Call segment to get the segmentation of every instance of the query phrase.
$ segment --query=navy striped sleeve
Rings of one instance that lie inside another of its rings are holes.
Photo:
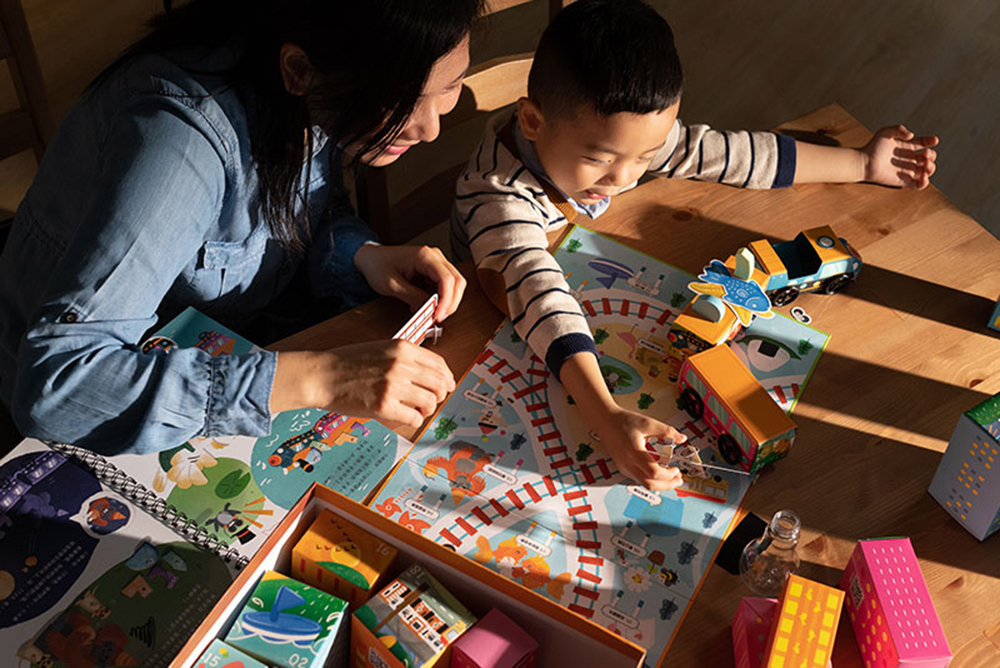
[[[555,376],[559,380],[561,368],[567,359],[573,355],[582,352],[591,352],[598,358],[598,353],[595,343],[591,336],[581,333],[571,333],[560,337],[553,341],[548,350],[545,357],[546,364]]]
[[[794,178],[796,170],[797,150],[794,138],[786,135],[777,134],[777,167],[774,181],[771,187],[778,188],[791,186],[794,182]]]

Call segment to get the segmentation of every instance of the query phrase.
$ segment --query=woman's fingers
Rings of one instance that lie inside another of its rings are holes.
[[[416,270],[436,285],[439,293],[439,303],[435,315],[435,320],[439,322],[444,320],[456,310],[464,293],[466,282],[463,276],[447,259],[438,248],[424,247],[417,252]]]
[[[436,387],[440,379],[440,384],[448,393],[455,390],[455,381],[453,373],[444,358],[434,352],[407,342],[399,342],[406,345],[406,359],[419,367],[418,376],[426,376],[429,382],[434,382]]]

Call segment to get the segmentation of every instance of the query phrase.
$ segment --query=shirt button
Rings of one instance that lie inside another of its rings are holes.
[[[72,324],[78,322],[78,315],[74,312],[70,311],[63,314],[59,319],[61,323],[68,324]]]

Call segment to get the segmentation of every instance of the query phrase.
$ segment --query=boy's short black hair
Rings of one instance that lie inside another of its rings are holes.
[[[589,106],[602,116],[623,112],[642,114],[660,111],[674,104],[680,97],[683,75],[672,32],[667,22],[651,7],[640,0],[578,0],[559,12],[542,35],[529,76],[528,95],[547,116],[556,117],[570,114],[582,105]]]

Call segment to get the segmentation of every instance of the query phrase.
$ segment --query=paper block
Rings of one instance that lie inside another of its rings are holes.
[[[736,668],[760,668],[767,640],[779,600],[771,598],[754,598],[746,597],[741,600],[732,623],[733,644]]]
[[[846,605],[853,630],[867,668],[891,668],[910,666],[925,668],[942,668],[949,664],[951,653],[910,541],[906,538],[860,540],[854,551],[840,582],[840,587],[848,593]]]
[[[272,571],[265,571],[224,641],[268,664],[288,668],[316,668],[328,664],[341,666],[348,650],[349,639],[345,620],[347,602],[289,577]]]
[[[330,511],[324,511],[315,520],[293,549],[291,575],[297,579],[346,600],[354,607],[362,605],[377,588],[380,579],[386,574],[396,555],[396,549],[355,526]]]
[[[822,668],[830,662],[845,593],[839,589],[827,586],[793,574],[787,580],[776,610],[762,664],[768,668]]]
[[[262,663],[254,658],[216,638],[208,648],[195,663],[195,668],[267,668],[266,664]]]
[[[930,494],[967,530],[980,540],[984,540],[1000,528],[1000,393],[965,413],[961,416],[929,488]]]
[[[414,564],[356,611],[352,618],[352,665],[356,668],[420,668],[431,665],[477,619],[419,564]]]
[[[988,323],[988,327],[995,330],[1000,331],[1000,300],[998,300],[995,306],[991,315]]]
[[[519,626],[499,610],[494,608],[476,623],[455,642],[451,658],[451,668],[532,668],[535,664],[535,659],[538,643]]]

